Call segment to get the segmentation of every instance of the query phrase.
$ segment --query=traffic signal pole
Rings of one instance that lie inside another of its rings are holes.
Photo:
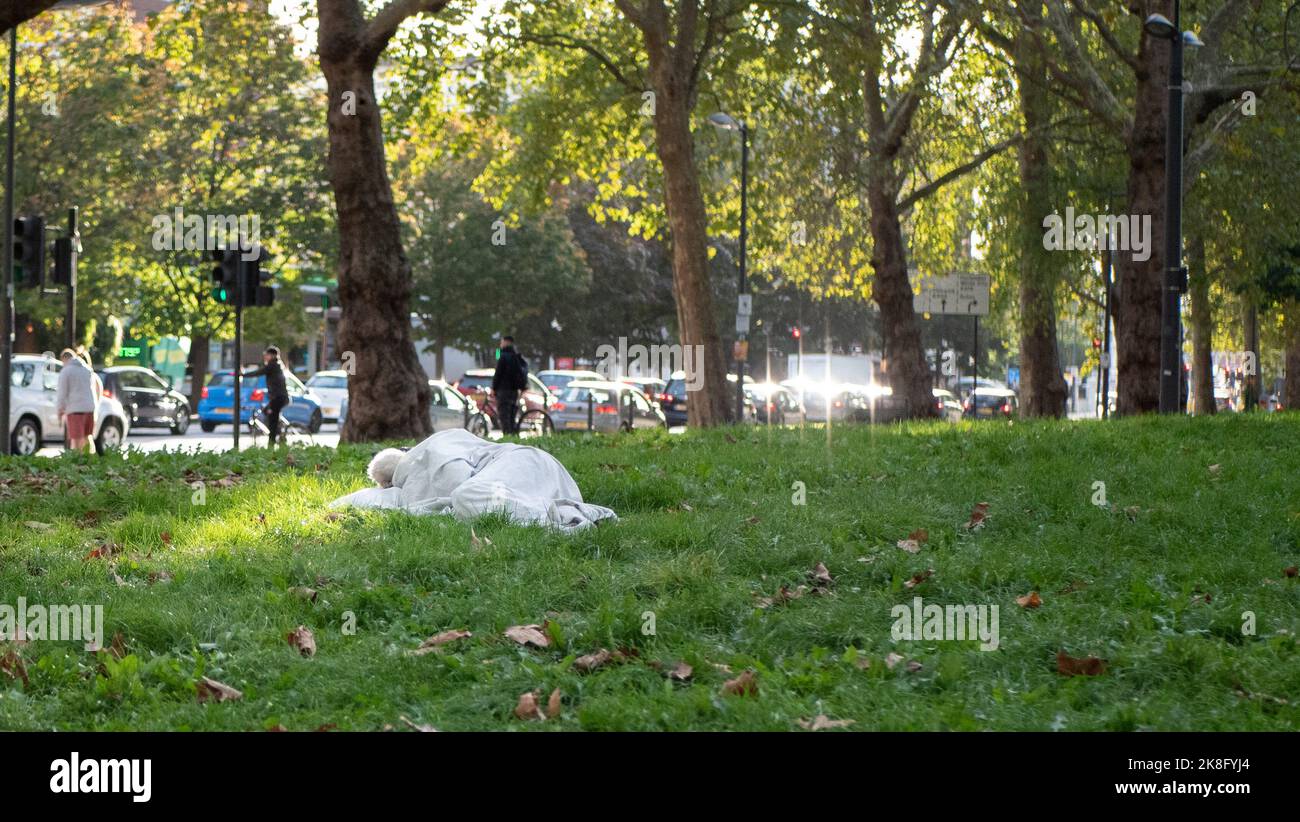
[[[235,348],[233,376],[233,406],[232,410],[233,426],[233,449],[238,454],[240,447],[240,432],[242,413],[241,377],[242,339],[243,334],[242,323],[242,313],[244,301],[244,276],[237,277],[235,311]]]
[[[14,189],[15,184],[16,60],[17,38],[15,25],[10,29],[7,95],[7,149],[4,216],[5,243],[2,287],[4,299],[3,307],[0,311],[0,418],[0,454],[11,455],[10,416],[10,404],[12,382],[10,377],[13,347],[14,316],[13,275]]]

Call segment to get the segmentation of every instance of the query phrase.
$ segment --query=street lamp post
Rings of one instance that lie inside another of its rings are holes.
[[[1180,382],[1182,374],[1180,351],[1181,343],[1181,296],[1187,289],[1187,271],[1182,262],[1181,222],[1184,118],[1183,103],[1183,62],[1185,45],[1195,47],[1204,44],[1191,32],[1182,32],[1180,25],[1180,1],[1175,0],[1173,22],[1159,14],[1150,14],[1143,27],[1151,37],[1170,40],[1171,46],[1168,92],[1168,114],[1166,156],[1165,268],[1162,280],[1159,412],[1163,414],[1175,413],[1179,411]]]
[[[719,112],[709,116],[708,121],[720,130],[739,131],[741,138],[741,214],[739,260],[738,295],[747,295],[746,253],[747,249],[747,176],[749,129],[743,120],[739,121],[727,114]],[[743,356],[737,356],[737,375],[736,420],[738,424],[744,422],[744,382],[745,360]],[[739,341],[746,341],[747,333],[740,330],[738,322]]]

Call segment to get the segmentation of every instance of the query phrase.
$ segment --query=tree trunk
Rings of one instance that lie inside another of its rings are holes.
[[[706,213],[694,159],[690,117],[694,101],[690,99],[688,77],[682,76],[667,47],[667,38],[659,38],[647,33],[646,44],[655,96],[654,124],[658,155],[664,170],[665,203],[671,235],[674,293],[682,347],[702,346],[704,367],[703,383],[688,403],[688,424],[692,426],[713,426],[731,420],[735,413],[729,397],[724,351],[712,305],[713,297],[708,270]],[[695,359],[686,355],[686,363]]]
[[[209,365],[209,347],[210,339],[208,335],[192,335],[189,356],[189,362],[191,373],[190,406],[192,410],[197,410],[204,386]]]
[[[1300,300],[1291,300],[1284,306],[1286,337],[1283,408],[1287,410],[1300,410]]]
[[[936,412],[929,369],[925,360],[920,331],[914,308],[913,293],[908,276],[904,242],[893,191],[876,171],[868,182],[868,198],[873,246],[872,264],[874,271],[872,297],[879,307],[883,336],[890,355],[887,370],[888,378],[894,397],[902,400],[902,413],[909,418],[934,416]]]
[[[1049,158],[1041,130],[1051,118],[1047,71],[1028,35],[1022,32],[1016,36],[1016,65],[1021,79],[1018,85],[1024,129],[1018,154],[1020,183],[1024,193],[1024,206],[1021,211],[1021,253],[1019,295],[1021,336],[1020,341],[1021,368],[1020,413],[1027,417],[1062,417],[1065,413],[1067,388],[1060,365],[1056,325],[1057,309],[1058,257],[1043,248],[1042,217],[1052,212]],[[1038,1],[1029,11],[1041,16],[1042,4]]]
[[[1198,416],[1215,414],[1217,409],[1214,394],[1212,351],[1214,322],[1210,300],[1210,284],[1205,262],[1205,239],[1199,234],[1193,236],[1188,243],[1187,258],[1189,273],[1189,290],[1191,302],[1191,326],[1193,347],[1192,378],[1193,413]]]
[[[1135,260],[1131,252],[1118,252],[1119,296],[1115,310],[1118,376],[1118,414],[1131,414],[1159,410],[1161,310],[1161,295],[1164,264],[1165,160],[1168,108],[1169,43],[1144,34],[1140,37],[1133,120],[1126,142],[1129,165],[1127,187],[1128,214],[1151,217],[1150,256],[1146,261]],[[1172,0],[1146,0],[1138,20],[1155,11],[1173,19]]]
[[[349,412],[340,439],[350,442],[421,438],[432,432],[429,412],[430,392],[412,340],[410,314],[411,272],[401,244],[399,223],[386,170],[379,110],[374,96],[373,72],[379,53],[355,0],[319,0],[319,60],[327,82],[329,151],[327,171],[335,197],[339,235],[339,300],[343,311],[338,328],[338,345],[343,359],[354,363],[349,380]]]

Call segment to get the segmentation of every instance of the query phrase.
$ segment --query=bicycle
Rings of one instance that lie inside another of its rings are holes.
[[[553,434],[555,430],[554,422],[548,413],[541,409],[521,409],[516,424],[519,437],[523,438],[527,437],[546,436]]]
[[[280,420],[278,444],[286,446],[301,445],[314,445],[314,438],[309,429],[291,421],[281,413]],[[245,407],[254,410],[247,424],[249,433],[253,440],[253,447],[257,446],[259,436],[265,436],[269,437],[270,433],[266,420],[268,405],[257,407],[247,406]]]

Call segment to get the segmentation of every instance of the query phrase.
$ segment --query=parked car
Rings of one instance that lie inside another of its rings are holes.
[[[490,424],[486,415],[480,411],[476,403],[462,394],[454,387],[442,380],[428,380],[431,391],[431,415],[434,432],[458,428],[463,428],[480,437],[487,437],[490,430]]]
[[[1018,400],[1016,394],[1009,389],[1003,388],[979,387],[963,404],[965,417],[976,419],[1007,419],[1015,416],[1018,408]]]
[[[191,411],[188,399],[174,388],[171,378],[164,379],[150,369],[138,366],[114,366],[97,369],[106,394],[118,399],[130,419],[132,428],[150,427],[170,429],[173,434],[182,435],[187,432],[190,422]]]
[[[657,377],[633,376],[622,376],[619,381],[627,383],[637,388],[651,400],[663,404],[668,398],[665,392],[667,381]]]
[[[474,401],[480,409],[488,418],[492,427],[498,429],[502,428],[497,413],[495,399],[490,388],[495,369],[491,368],[469,369],[462,378],[454,384],[460,393]],[[528,378],[529,388],[522,392],[519,404],[520,411],[547,410],[556,398],[535,374],[529,371]]]
[[[550,369],[537,372],[537,377],[548,389],[554,396],[558,397],[569,383],[576,379],[601,381],[605,379],[604,375],[591,370],[555,369]]]
[[[230,424],[234,420],[233,403],[234,378],[232,369],[215,371],[207,385],[202,389],[198,412],[201,430],[211,433],[219,424]],[[313,433],[318,432],[323,422],[322,399],[309,389],[294,375],[286,370],[285,377],[290,403],[281,412],[283,418]],[[256,411],[268,402],[264,377],[240,379],[241,409],[239,415],[240,425],[248,422]]]
[[[936,401],[936,410],[941,418],[953,423],[960,422],[964,415],[964,406],[950,390],[935,387],[932,391]]]
[[[332,422],[340,422],[343,415],[342,409],[348,395],[348,373],[343,370],[326,370],[315,372],[304,385],[321,399],[322,420]]]
[[[57,413],[57,386],[62,364],[59,360],[46,356],[15,354],[11,363],[10,423],[11,454],[27,457],[36,453],[44,443],[60,443],[64,441],[64,426]],[[116,397],[104,394],[97,409],[94,439],[99,453],[122,448],[130,428],[130,417]]]
[[[781,425],[803,423],[805,416],[805,410],[795,392],[786,387],[772,383],[754,383],[746,385],[746,392],[756,409],[756,419],[761,424],[772,424]]]
[[[667,428],[667,421],[658,403],[651,400],[640,390],[623,382],[588,380],[572,380],[551,407],[550,414],[557,430],[592,430],[608,433],[644,428]]]

